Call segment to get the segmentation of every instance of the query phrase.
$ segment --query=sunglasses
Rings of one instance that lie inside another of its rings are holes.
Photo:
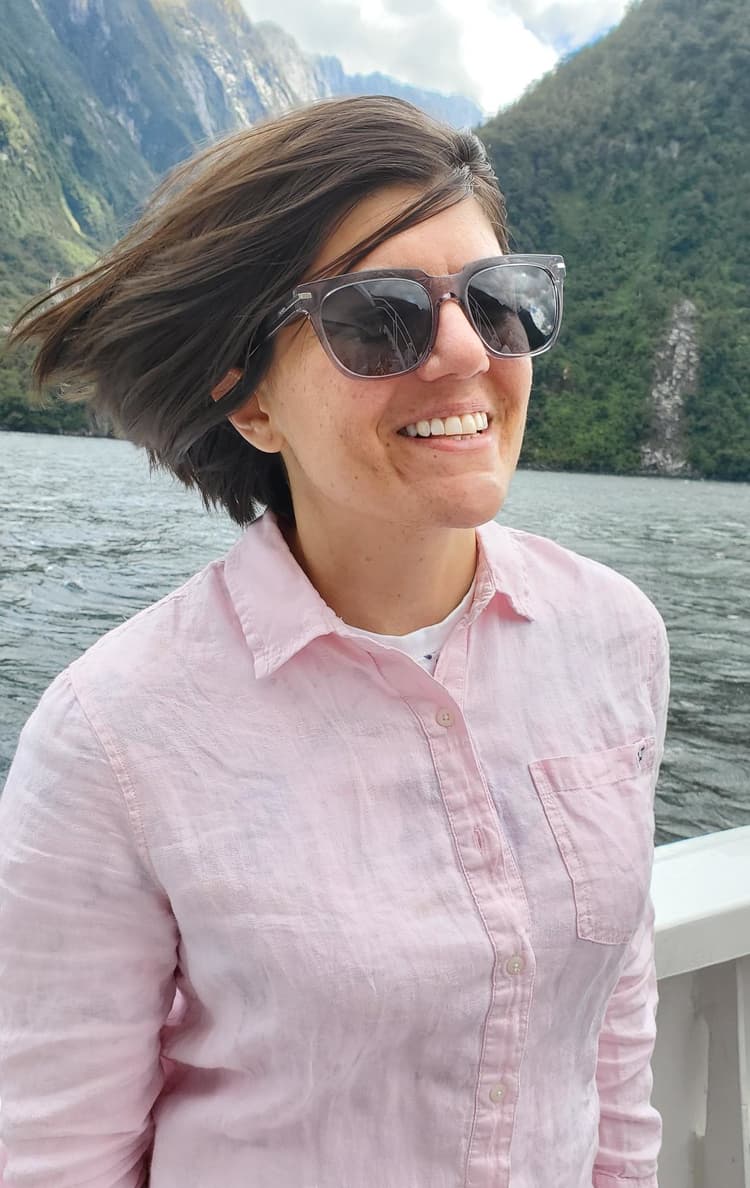
[[[565,266],[562,256],[517,254],[483,259],[466,265],[459,273],[437,277],[409,269],[370,270],[308,282],[297,286],[270,318],[269,337],[299,315],[308,317],[325,352],[339,370],[356,378],[383,378],[405,374],[418,368],[429,356],[436,338],[439,307],[444,300],[456,299],[491,357],[515,358],[536,356],[550,349],[559,334],[562,317]]]

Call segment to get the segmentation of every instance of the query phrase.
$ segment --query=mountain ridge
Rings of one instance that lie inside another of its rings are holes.
[[[555,350],[538,359],[520,464],[543,468],[749,480],[750,470],[750,292],[742,247],[750,220],[750,29],[743,0],[639,0],[614,30],[562,61],[514,104],[479,127],[507,200],[513,250],[562,252],[568,265],[564,326]],[[382,76],[346,76],[337,60],[302,53],[286,31],[266,22],[251,25],[238,0],[133,0],[125,16],[116,0],[7,0],[6,40],[0,51],[0,320],[5,321],[54,274],[78,272],[125,229],[162,171],[220,133],[299,102],[379,86]],[[29,354],[18,353],[0,367],[0,426],[87,432],[85,410],[60,402],[50,409],[30,409],[25,399]],[[454,96],[453,116],[464,125],[467,111]],[[431,102],[451,105],[451,97],[432,96]],[[426,97],[412,88],[405,97]]]
[[[750,223],[750,32],[746,0],[641,0],[608,35],[560,63],[517,103],[479,128],[506,194],[515,250],[560,251],[568,263],[564,328],[554,352],[539,361],[522,462],[559,468],[750,480],[750,288],[743,256]]]
[[[291,36],[272,24],[253,25],[237,0],[82,0],[6,0],[0,55],[0,325],[8,325],[30,299],[46,289],[53,277],[80,273],[133,223],[145,198],[167,170],[213,138],[293,106],[334,95],[336,85],[359,94],[359,80],[346,75],[339,62],[303,53]],[[51,409],[28,407],[30,349],[0,359],[0,427],[49,431],[89,432],[88,416],[82,407],[56,401]],[[421,91],[381,77],[381,86],[457,122],[480,119],[480,109],[466,100]]]

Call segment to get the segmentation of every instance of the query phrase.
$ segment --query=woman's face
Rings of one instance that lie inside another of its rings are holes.
[[[503,505],[520,453],[532,377],[530,359],[491,359],[456,301],[442,303],[434,351],[417,371],[390,379],[355,379],[340,372],[326,356],[308,320],[285,328],[276,336],[273,363],[251,401],[231,419],[246,438],[261,449],[281,452],[288,473],[297,523],[308,521],[339,531],[349,522],[364,528],[388,527],[401,531],[475,527],[492,519]],[[478,202],[471,197],[382,243],[358,264],[358,269],[416,268],[433,275],[456,273],[473,260],[501,254],[497,238]],[[361,202],[330,237],[313,265],[316,271],[376,229],[416,196],[412,187],[390,187]],[[406,435],[407,424],[468,413],[486,413],[490,426],[483,435],[462,442]]]

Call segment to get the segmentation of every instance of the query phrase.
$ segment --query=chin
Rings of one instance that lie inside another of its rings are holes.
[[[459,496],[448,506],[443,509],[443,526],[457,528],[474,528],[493,520],[500,513],[507,495],[507,485],[494,485],[481,491],[467,492],[463,498]]]

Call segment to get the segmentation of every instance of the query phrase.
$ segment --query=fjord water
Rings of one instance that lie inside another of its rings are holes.
[[[528,471],[517,471],[500,522],[549,537],[630,577],[652,599],[665,619],[671,643],[672,687],[666,749],[656,799],[657,844],[750,823],[749,736],[750,640],[750,485]],[[122,441],[0,432],[0,786],[4,781],[23,723],[54,676],[108,630],[178,586],[234,543],[241,531],[223,514],[205,512],[199,497],[162,474],[150,475],[145,453]]]

